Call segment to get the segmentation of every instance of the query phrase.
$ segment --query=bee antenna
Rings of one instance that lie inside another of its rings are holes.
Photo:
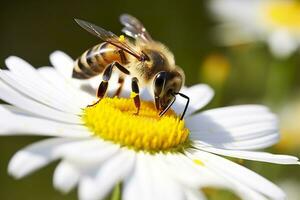
[[[187,99],[187,103],[186,104],[183,112],[181,116],[180,120],[182,120],[187,110],[190,100],[190,98],[186,95],[182,93],[181,93],[177,92],[179,93],[174,93],[175,95],[179,95],[184,98]]]

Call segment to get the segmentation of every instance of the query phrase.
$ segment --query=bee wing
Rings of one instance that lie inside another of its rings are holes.
[[[110,31],[108,31],[98,26],[86,21],[78,19],[75,19],[75,20],[79,25],[90,33],[98,37],[104,41],[109,43],[125,51],[135,57],[139,60],[142,60],[144,55],[141,53],[135,50],[132,44],[125,40],[124,41],[122,40],[116,35]]]
[[[150,35],[147,31],[146,29],[140,21],[134,17],[128,14],[122,14],[120,17],[120,22],[125,26],[122,30],[125,34],[129,36],[137,39],[141,39],[145,42],[151,41],[152,39]]]

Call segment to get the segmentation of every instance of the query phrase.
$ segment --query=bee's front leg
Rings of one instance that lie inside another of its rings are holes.
[[[138,79],[135,77],[133,77],[132,80],[132,85],[131,83],[132,89],[131,98],[133,98],[135,106],[136,106],[137,110],[136,114],[138,115],[139,114],[140,106],[141,103],[140,102],[139,92]]]
[[[120,64],[118,62],[114,62],[110,64],[105,68],[105,69],[103,73],[103,79],[99,86],[96,94],[98,98],[99,98],[97,102],[89,106],[92,106],[98,103],[105,95],[108,87],[108,83],[111,77],[112,73],[114,67],[116,67],[122,72],[127,75],[131,74],[130,73],[129,71]]]
[[[97,92],[97,97],[101,99],[102,98],[103,98],[106,92],[108,87],[108,83],[111,77],[112,73],[114,67],[116,67],[122,72],[127,75],[131,74],[130,73],[129,71],[120,64],[118,62],[114,62],[108,65],[103,73],[103,81],[101,82]]]

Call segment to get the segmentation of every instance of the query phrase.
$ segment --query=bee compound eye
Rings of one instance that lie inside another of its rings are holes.
[[[158,87],[162,87],[164,83],[164,79],[160,77],[157,77],[155,82],[155,86]]]
[[[164,84],[166,80],[166,72],[161,72],[157,74],[155,80],[155,86],[158,87],[163,87]]]

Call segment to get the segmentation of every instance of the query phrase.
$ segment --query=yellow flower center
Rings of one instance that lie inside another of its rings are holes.
[[[300,2],[298,1],[272,1],[274,2],[267,3],[263,10],[262,11],[265,15],[267,20],[273,27],[286,28],[290,30],[291,31],[296,31],[294,32],[300,33]]]
[[[135,114],[137,110],[132,100],[133,99],[115,98],[103,98],[100,102],[93,106],[85,108],[82,118],[86,126],[90,129],[94,136],[131,148],[137,150],[142,150],[151,152],[168,151],[180,151],[189,144],[188,136],[190,131],[185,126],[184,121],[179,118],[171,109],[163,116],[159,117],[158,113],[152,102],[141,102],[141,108],[138,115]]]

